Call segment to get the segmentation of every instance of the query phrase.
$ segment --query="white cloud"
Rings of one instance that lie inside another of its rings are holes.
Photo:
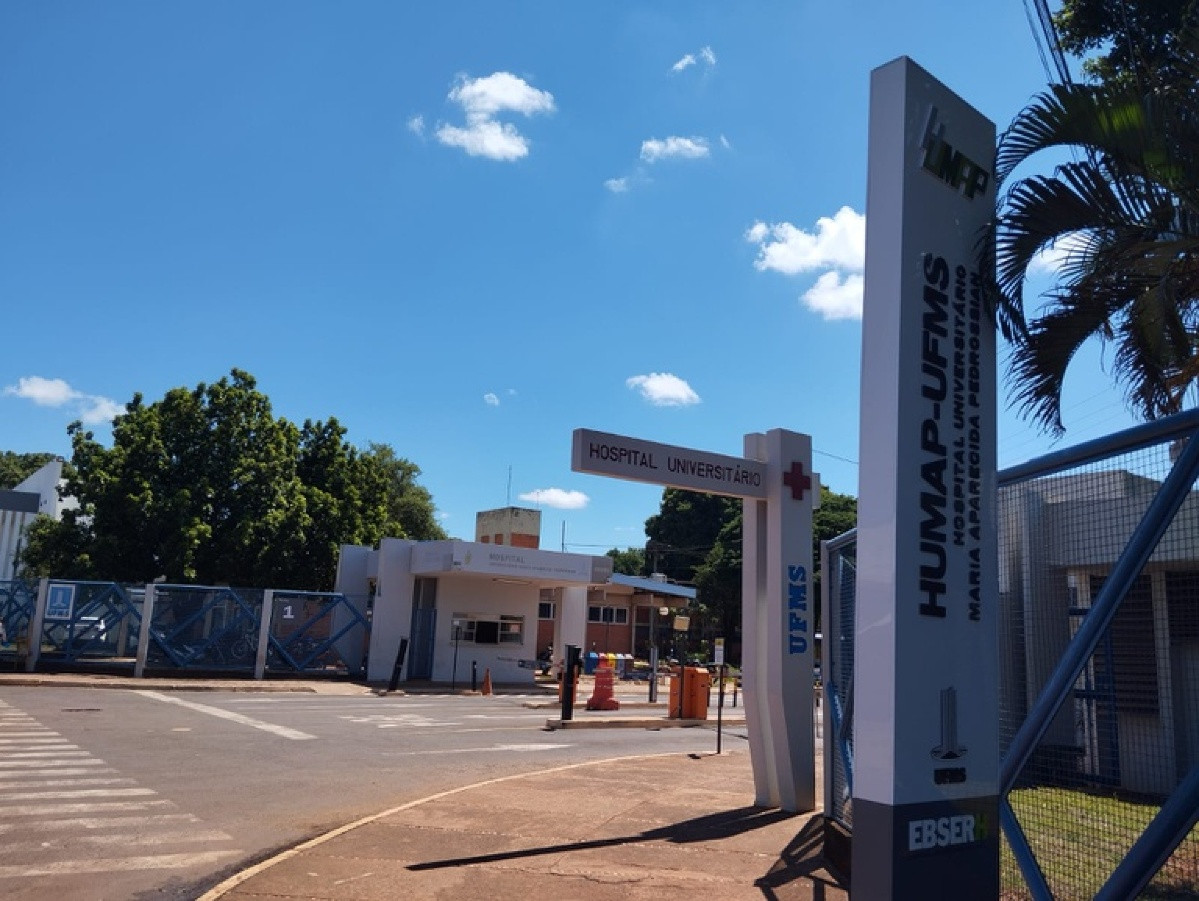
[[[626,380],[627,387],[638,390],[644,399],[656,406],[685,406],[699,403],[701,399],[686,381],[670,373],[651,373],[631,377]]]
[[[1076,232],[1063,236],[1054,245],[1045,247],[1031,259],[1028,269],[1030,275],[1045,275],[1056,276],[1072,255],[1084,252],[1088,243],[1087,235]]]
[[[828,271],[819,276],[816,283],[802,295],[802,301],[807,307],[821,314],[825,320],[851,319],[861,319],[862,313],[864,286],[864,277],[860,274],[846,274],[836,271]]]
[[[649,163],[654,163],[661,160],[678,158],[685,159],[695,159],[707,157],[709,153],[709,147],[707,139],[702,137],[687,137],[671,136],[664,139],[649,139],[643,142],[640,153],[641,159]]]
[[[752,243],[759,243],[763,241],[770,232],[770,227],[763,222],[757,221],[747,230],[745,236],[746,240]]]
[[[3,390],[6,395],[15,396],[30,400],[39,406],[60,407],[81,396],[63,379],[47,379],[39,376],[21,377],[16,386],[8,386]]]
[[[626,193],[629,189],[629,179],[626,175],[625,177],[607,179],[604,183],[606,189],[613,193]]]
[[[698,57],[696,54],[688,53],[675,62],[671,67],[671,73],[679,73],[696,64],[701,61],[710,67],[715,66],[716,62],[716,57],[714,52],[710,46],[705,46],[698,51]]]
[[[535,114],[552,112],[555,108],[553,96],[550,92],[534,88],[522,79],[508,72],[496,72],[489,76],[476,79],[461,77],[458,84],[450,93],[449,99],[463,107],[469,120],[491,118],[500,112],[513,111],[527,116]]]
[[[65,407],[72,409],[85,424],[92,425],[108,422],[124,412],[124,407],[111,399],[102,396],[86,394],[74,389],[63,379],[47,379],[39,376],[21,377],[15,386],[6,386],[2,392],[7,396],[14,396],[29,400],[40,406],[56,408]]]
[[[720,134],[719,139],[721,146],[726,150],[732,150],[732,145],[728,138],[724,134]]]
[[[520,500],[539,505],[559,509],[583,509],[589,502],[589,496],[579,491],[561,489],[556,488],[538,489],[518,495]]]
[[[486,404],[492,406],[500,406],[500,399],[495,393],[489,392],[484,394],[483,399]]]
[[[497,72],[474,80],[462,76],[448,96],[449,100],[461,106],[467,119],[465,127],[443,124],[436,129],[436,137],[443,144],[462,148],[470,155],[505,161],[520,159],[528,154],[529,142],[511,123],[497,121],[496,116],[507,111],[529,116],[541,113],[551,113],[556,109],[552,93],[535,88],[522,79],[508,72]]]
[[[672,72],[680,72],[693,65],[696,63],[696,58],[693,54],[687,53],[670,67]]]
[[[827,319],[861,318],[865,247],[865,217],[845,205],[832,217],[820,217],[813,231],[806,231],[788,222],[773,224],[755,222],[743,236],[749,242],[760,246],[754,265],[759,271],[773,270],[788,276],[820,272],[817,282],[801,298],[804,304]]]
[[[425,123],[422,115],[418,114],[408,119],[406,125],[411,132],[419,137],[424,137],[425,131]]]
[[[439,141],[448,146],[460,147],[472,156],[481,156],[498,161],[510,161],[524,158],[528,153],[528,142],[511,123],[503,123],[487,120],[470,125],[464,128],[444,124],[438,128],[436,135]]]
[[[865,251],[865,217],[845,205],[832,218],[822,217],[817,221],[815,232],[807,232],[787,222],[772,225],[756,222],[746,233],[746,240],[761,245],[758,258],[753,265],[761,271],[773,270],[790,275],[833,267],[858,272],[864,271]]]

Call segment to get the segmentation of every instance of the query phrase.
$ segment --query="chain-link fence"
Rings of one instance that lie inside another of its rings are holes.
[[[1056,899],[1095,898],[1168,799],[1199,764],[1199,498],[1192,478],[1184,479],[1170,519],[1156,523],[1160,538],[1134,559],[1136,548],[1161,516],[1155,504],[1193,427],[1126,447],[1116,437],[1064,465],[1030,466],[1000,477],[999,527],[1001,746],[1013,777],[1007,799],[1031,855],[1023,855],[1024,870],[1033,862],[1040,874],[1023,872],[1005,842],[1003,872],[1006,897],[1031,897],[1024,882],[1047,888]],[[1192,898],[1199,894],[1199,833],[1190,833],[1145,889],[1144,898]],[[1054,713],[1050,712],[1023,763],[1010,760],[1013,744],[1032,716],[1073,653],[1082,665]],[[1090,643],[1084,629],[1091,616],[1108,616],[1111,622]],[[1111,581],[1110,600],[1101,594]]]
[[[825,728],[823,738],[825,784],[824,814],[848,832],[852,830],[852,775],[853,741],[852,720],[856,578],[856,532],[852,531],[822,544],[822,667]]]
[[[1125,432],[1000,473],[998,507],[1000,621],[1000,735],[1006,812],[1001,879],[1004,898],[1199,898],[1199,604],[1199,447],[1187,450],[1189,439],[1199,434],[1199,412]],[[853,631],[856,536],[851,532],[825,544],[825,702],[846,741],[825,741],[826,817],[851,830]]]

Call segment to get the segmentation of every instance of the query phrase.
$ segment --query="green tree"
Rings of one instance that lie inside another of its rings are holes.
[[[1063,0],[1060,8],[1052,17],[1063,51],[1078,57],[1086,57],[1083,68],[1088,77],[1101,82],[1129,81],[1135,83],[1166,74],[1172,78],[1182,74],[1174,69],[1184,29],[1196,23],[1196,3],[1192,0]]]
[[[1027,313],[1024,287],[1030,265],[1041,251],[1055,247],[1065,251],[1065,261],[1047,303],[1013,332],[1011,391],[1024,412],[1048,431],[1061,434],[1061,393],[1068,365],[1082,345],[1092,339],[1114,346],[1112,375],[1135,412],[1148,419],[1180,411],[1199,380],[1199,99],[1193,87],[1199,79],[1199,32],[1191,31],[1177,49],[1176,66],[1190,75],[1181,81],[1165,73],[1146,86],[1123,81],[1097,85],[1054,85],[1019,114],[999,143],[996,174],[1005,189],[998,212],[995,249],[1000,304],[1018,324]],[[1038,153],[1051,147],[1082,151],[1085,158],[1059,165],[1052,175],[1030,175],[1013,180],[1013,175]]]
[[[427,505],[430,522],[433,514],[428,494],[413,482],[418,469],[378,446],[363,454],[344,442],[345,429],[334,419],[297,426],[273,415],[269,401],[248,373],[234,368],[228,378],[192,389],[176,388],[151,405],[137,394],[114,423],[112,448],[103,447],[76,422],[70,428],[74,456],[66,490],[78,500],[79,509],[66,511],[61,522],[39,521],[32,526],[22,560],[30,572],[52,576],[142,582],[162,576],[170,581],[322,589],[331,587],[340,543],[373,543],[390,534],[403,537],[404,524],[391,513]]]
[[[0,451],[0,489],[11,489],[38,470],[43,465],[55,459],[56,455],[49,453],[17,453],[10,451]]]
[[[660,513],[647,520],[646,531],[651,540],[647,547],[651,565],[656,552],[661,562],[659,570],[677,581],[695,585],[697,594],[694,610],[698,620],[696,627],[702,639],[720,635],[731,639],[739,636],[742,602],[743,540],[742,503],[739,499],[725,498],[668,488],[664,490]],[[821,486],[821,505],[813,514],[813,574],[810,597],[819,598],[819,544],[856,526],[856,499]],[[735,640],[731,645],[730,662],[738,662]],[[818,607],[815,616],[819,628]]]
[[[729,636],[739,635],[742,600],[742,540],[743,528],[741,508],[738,504],[734,515],[724,523],[714,545],[694,574],[698,601],[708,623],[717,630],[715,634]],[[820,505],[813,515],[813,573],[810,582],[810,597],[817,600],[820,595],[820,542],[834,538],[855,527],[857,502],[853,496],[837,493],[822,484]],[[817,601],[813,614],[816,629],[820,629],[820,609]]]
[[[703,638],[720,637],[735,639],[740,633],[742,602],[743,543],[743,517],[739,503],[734,513],[724,521],[713,545],[695,572],[694,581],[697,592],[696,605],[707,634]],[[740,665],[739,644],[733,640],[729,649],[728,663]]]
[[[362,457],[367,468],[369,482],[377,493],[371,497],[374,502],[382,501],[386,509],[387,524],[381,537],[404,537],[417,541],[446,539],[446,533],[437,522],[434,503],[429,491],[417,483],[421,470],[416,464],[397,456],[393,448],[387,445],[371,443]]]
[[[694,573],[712,548],[725,522],[739,513],[741,500],[673,488],[665,488],[663,493],[659,512],[649,517],[644,527],[649,540],[646,546],[647,564],[652,572],[664,573],[671,581],[688,584],[694,582]]]
[[[613,559],[613,572],[631,576],[641,576],[646,575],[646,558],[644,550],[640,548],[630,548],[620,549],[614,548],[607,551],[606,555]]]

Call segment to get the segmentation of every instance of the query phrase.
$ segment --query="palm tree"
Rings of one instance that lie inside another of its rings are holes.
[[[1002,192],[995,229],[996,274],[1001,318],[1013,343],[1011,390],[1018,405],[1048,432],[1062,434],[1061,393],[1068,364],[1082,345],[1093,337],[1114,347],[1112,374],[1133,409],[1147,420],[1179,411],[1199,382],[1199,31],[1180,39],[1179,69],[1190,76],[1150,84],[1054,85],[1022,111],[999,141],[995,173]],[[1028,311],[1023,291],[1029,268],[1042,251],[1053,249],[1065,255],[1055,287],[1042,307]],[[1036,152],[1065,147],[1077,155],[1050,174],[1012,178]]]

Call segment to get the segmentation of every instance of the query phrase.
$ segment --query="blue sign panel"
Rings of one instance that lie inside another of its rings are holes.
[[[75,588],[74,584],[52,584],[47,587],[48,591],[45,620],[68,621],[72,619]]]

